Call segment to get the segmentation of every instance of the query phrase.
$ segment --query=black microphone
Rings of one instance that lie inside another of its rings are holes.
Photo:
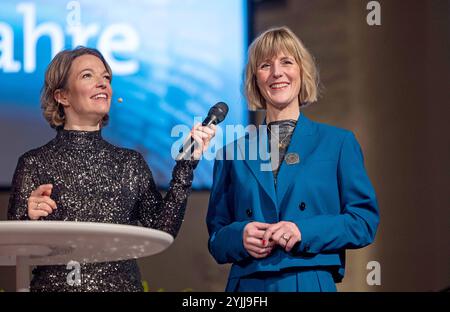
[[[227,114],[229,109],[227,104],[223,102],[218,102],[212,107],[210,109],[207,116],[202,123],[202,126],[208,126],[212,124],[216,125],[224,120]],[[192,137],[186,141],[184,145],[180,148],[178,156],[176,158],[177,161],[183,159],[191,159],[186,157],[189,153],[189,157],[193,153],[195,146],[195,141]]]

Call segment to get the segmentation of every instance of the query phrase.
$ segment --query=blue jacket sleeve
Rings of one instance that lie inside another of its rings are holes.
[[[366,173],[362,151],[353,133],[349,132],[345,137],[343,141],[340,153],[338,165],[337,175],[340,199],[341,213],[337,215],[320,215],[298,221],[297,225],[301,233],[301,242],[297,247],[297,252],[319,253],[329,251],[337,251],[343,249],[351,249],[363,247],[373,242],[379,222],[379,212],[375,192]]]
[[[238,262],[250,256],[243,246],[243,230],[245,225],[251,221],[235,221],[234,216],[232,202],[233,194],[234,190],[230,180],[230,161],[216,159],[214,166],[213,181],[213,185],[211,191],[207,216],[207,220],[208,231],[210,236],[208,246],[211,254],[219,264]]]

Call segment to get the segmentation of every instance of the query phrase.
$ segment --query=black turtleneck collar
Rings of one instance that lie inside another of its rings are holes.
[[[70,148],[95,148],[104,142],[101,134],[101,130],[91,131],[69,130],[61,129],[57,129],[56,143],[59,145]]]

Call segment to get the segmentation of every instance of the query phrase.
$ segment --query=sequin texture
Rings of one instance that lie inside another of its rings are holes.
[[[8,211],[8,220],[28,220],[27,201],[32,191],[42,184],[53,184],[51,197],[56,203],[58,208],[47,217],[40,219],[47,220],[113,223],[117,224],[138,225],[161,230],[169,233],[175,237],[180,229],[184,216],[187,200],[191,190],[193,173],[198,161],[181,160],[177,162],[173,170],[169,188],[164,198],[158,191],[149,168],[141,154],[132,150],[113,146],[102,138],[101,131],[77,131],[59,129],[55,138],[42,147],[29,151],[20,157],[14,176]],[[68,271],[65,266],[39,266],[34,269],[30,291],[142,291],[140,274],[136,260],[121,261],[86,264],[81,264],[81,285],[70,286],[67,282]]]

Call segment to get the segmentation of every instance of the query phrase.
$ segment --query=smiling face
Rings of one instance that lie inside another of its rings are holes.
[[[256,77],[258,89],[265,100],[268,109],[274,108],[281,111],[287,107],[299,107],[299,95],[301,87],[301,70],[299,65],[293,56],[285,52],[281,52],[276,55],[257,64]]]
[[[71,66],[66,88],[55,92],[55,99],[63,105],[65,114],[67,119],[65,126],[66,129],[82,129],[86,127],[93,128],[99,128],[102,118],[109,112],[112,94],[111,81],[111,76],[103,63],[98,57],[89,54],[85,54],[74,59]]]

